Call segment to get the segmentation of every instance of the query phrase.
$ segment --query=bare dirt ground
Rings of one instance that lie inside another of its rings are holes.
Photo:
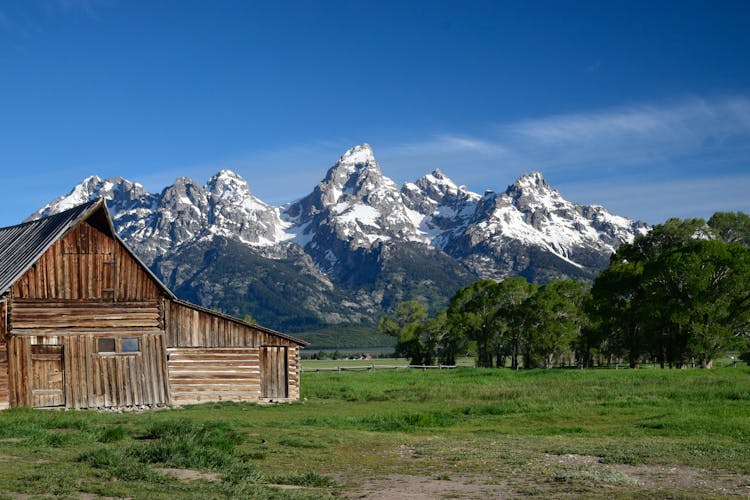
[[[343,495],[347,498],[378,500],[428,500],[444,498],[461,499],[493,498],[498,499],[534,496],[548,496],[556,498],[599,497],[621,494],[640,496],[655,494],[671,497],[676,491],[680,497],[706,498],[717,497],[750,498],[750,476],[683,466],[607,464],[601,463],[599,457],[582,455],[557,455],[545,454],[542,462],[536,465],[537,473],[510,474],[505,478],[476,474],[450,475],[388,474],[359,481],[357,486]],[[403,453],[408,456],[409,450],[404,448]]]
[[[358,491],[349,492],[345,497],[378,500],[430,500],[440,498],[469,498],[473,499],[488,498],[505,498],[507,491],[507,486],[496,484],[485,484],[485,478],[474,476],[447,477],[443,479],[419,476],[393,474],[381,478],[366,480]]]
[[[187,469],[171,468],[156,468],[156,470],[162,473],[176,478],[182,480],[203,480],[214,481],[219,479],[220,475],[216,473],[211,473]]]
[[[552,463],[577,466],[581,470],[590,471],[592,477],[613,478],[614,482],[621,480],[623,484],[629,484],[668,491],[669,489],[701,491],[714,495],[723,496],[731,496],[750,497],[750,476],[746,475],[714,471],[687,466],[607,464],[600,463],[599,457],[583,455],[549,455],[545,457]]]

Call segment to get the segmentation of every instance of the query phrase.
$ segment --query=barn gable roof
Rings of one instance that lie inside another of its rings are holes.
[[[10,227],[0,228],[0,294],[4,294],[63,234],[93,213],[99,207],[100,199],[70,209],[54,215]]]
[[[76,206],[63,212],[10,227],[0,228],[0,295],[6,293],[10,288],[52,245],[78,224],[93,217],[99,212],[101,216],[97,222],[106,226],[104,229],[116,239],[131,256],[135,259],[154,281],[160,289],[172,298],[176,298],[172,293],[132,251],[115,232],[104,198],[101,198]]]

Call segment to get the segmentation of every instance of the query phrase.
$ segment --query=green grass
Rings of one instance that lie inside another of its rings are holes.
[[[320,498],[358,491],[365,482],[397,475],[438,480],[453,488],[466,483],[511,495],[704,498],[727,495],[746,496],[750,493],[750,369],[746,366],[711,370],[539,370],[525,371],[468,369],[446,370],[389,370],[305,373],[302,382],[302,400],[296,404],[271,406],[231,403],[218,403],[141,413],[109,413],[15,409],[0,412],[0,460],[5,466],[0,478],[0,492],[16,494],[72,497],[83,494],[138,498]],[[176,478],[163,468],[188,469],[206,474],[193,479]]]

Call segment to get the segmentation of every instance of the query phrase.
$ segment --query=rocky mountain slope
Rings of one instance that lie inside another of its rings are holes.
[[[118,232],[153,270],[181,297],[237,315],[249,313],[268,326],[295,331],[342,323],[360,324],[370,322],[401,300],[419,298],[438,308],[460,287],[483,276],[498,279],[517,274],[538,282],[564,277],[591,280],[619,245],[648,230],[648,225],[615,215],[598,206],[582,206],[567,201],[536,172],[525,175],[500,194],[489,191],[482,196],[457,185],[438,170],[400,187],[383,174],[369,145],[363,144],[347,150],[310,194],[283,207],[268,205],[253,195],[246,181],[232,171],[222,170],[201,186],[185,176],[159,193],[150,193],[141,185],[122,178],[88,178],[28,218],[50,215],[100,196],[106,197]]]

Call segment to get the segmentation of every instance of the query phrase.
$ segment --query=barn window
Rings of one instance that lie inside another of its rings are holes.
[[[97,352],[102,353],[112,352],[116,352],[115,345],[115,338],[99,338],[97,342]]]
[[[138,338],[122,338],[118,340],[114,338],[97,338],[97,353],[115,354],[117,353],[128,354],[140,352],[140,343]]]
[[[140,351],[139,344],[139,338],[124,338],[121,342],[121,352],[125,353],[138,352]]]

